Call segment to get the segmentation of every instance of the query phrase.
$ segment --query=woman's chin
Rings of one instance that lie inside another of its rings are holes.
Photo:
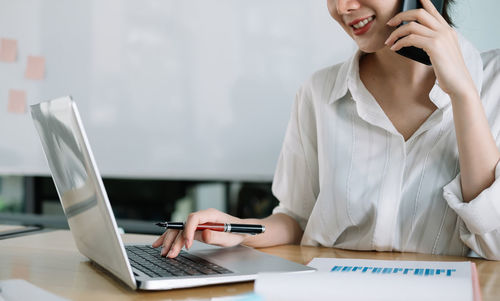
[[[387,37],[383,36],[371,36],[373,37],[357,38],[359,39],[354,38],[354,40],[360,50],[366,53],[372,53],[377,52],[385,48],[387,46],[383,43]]]
[[[374,44],[366,45],[362,45],[358,44],[358,47],[362,52],[367,53],[374,53],[384,49],[385,45],[384,44],[380,45],[372,45]]]

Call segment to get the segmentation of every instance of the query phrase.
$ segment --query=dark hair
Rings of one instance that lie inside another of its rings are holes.
[[[450,15],[450,6],[456,1],[454,0],[444,0],[443,3],[443,10],[442,15],[443,17],[451,27],[452,26],[454,25]]]

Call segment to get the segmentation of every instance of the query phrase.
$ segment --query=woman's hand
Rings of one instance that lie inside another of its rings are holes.
[[[477,90],[465,64],[461,51],[456,32],[444,19],[434,6],[430,0],[420,0],[424,8],[402,12],[393,17],[386,25],[397,26],[404,22],[409,22],[394,30],[386,41],[391,50],[396,51],[404,47],[413,46],[423,49],[429,56],[431,61],[439,84],[442,90],[454,98],[454,96],[461,97]]]
[[[247,235],[221,232],[207,230],[201,231],[196,231],[197,225],[209,222],[220,223],[244,223],[242,220],[222,212],[215,209],[209,209],[191,213],[188,217],[183,231],[169,229],[151,245],[156,248],[162,246],[161,255],[172,258],[176,257],[184,245],[188,250],[192,245],[194,239],[210,244],[227,247],[237,245],[243,242],[243,241]]]
[[[194,239],[210,244],[226,247],[234,246],[240,244],[244,244],[251,247],[267,247],[284,244],[298,244],[302,236],[303,232],[297,221],[291,217],[281,213],[273,214],[263,219],[240,219],[217,210],[213,209],[208,209],[189,214],[183,231],[175,230],[168,230],[151,245],[156,248],[162,246],[161,256],[176,257],[184,246],[188,249],[191,247]],[[206,222],[225,223],[252,224],[263,224],[266,229],[265,233],[254,235],[229,233],[206,230],[202,231],[196,231],[197,226]]]

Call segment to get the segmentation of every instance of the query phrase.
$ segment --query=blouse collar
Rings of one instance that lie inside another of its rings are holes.
[[[354,55],[340,66],[329,100],[329,104],[332,104],[346,95],[349,90],[352,94],[353,90],[359,90],[357,86],[360,84],[359,77],[359,61],[364,52],[358,49]],[[483,73],[483,66],[481,56],[477,49],[468,41],[463,36],[457,32],[459,42],[464,59],[467,67],[480,95],[481,92]],[[449,105],[450,99],[448,95],[439,87],[437,80],[429,95],[432,102],[436,105],[439,110]]]

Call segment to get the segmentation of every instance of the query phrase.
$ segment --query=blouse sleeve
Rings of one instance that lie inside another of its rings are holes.
[[[296,96],[276,170],[274,177],[272,189],[274,194],[279,201],[279,205],[274,209],[273,213],[283,213],[292,217],[298,222],[302,229],[304,229],[315,203],[319,190],[318,162],[316,124],[313,104],[311,99],[312,97],[310,90],[303,87]]]
[[[467,203],[464,202],[461,190],[461,183],[460,174],[443,189],[443,195],[449,205],[457,214],[461,220],[462,224],[459,231],[461,240],[476,253],[485,258],[495,260],[500,260],[500,163],[497,163],[495,170],[495,179],[491,186],[482,191],[476,198]],[[500,67],[500,50],[492,50],[482,54],[483,68],[483,79],[481,97],[488,117],[492,132],[496,138],[497,147],[500,147],[500,89],[498,88],[500,84],[500,77],[498,71]]]
[[[474,199],[467,203],[464,202],[461,190],[460,178],[460,174],[451,182],[445,186],[443,194],[448,204],[457,214],[462,220],[466,227],[460,227],[460,236],[462,241],[476,253],[485,258],[493,260],[500,260],[500,163],[498,163],[495,170],[495,180],[493,184],[484,190]]]

